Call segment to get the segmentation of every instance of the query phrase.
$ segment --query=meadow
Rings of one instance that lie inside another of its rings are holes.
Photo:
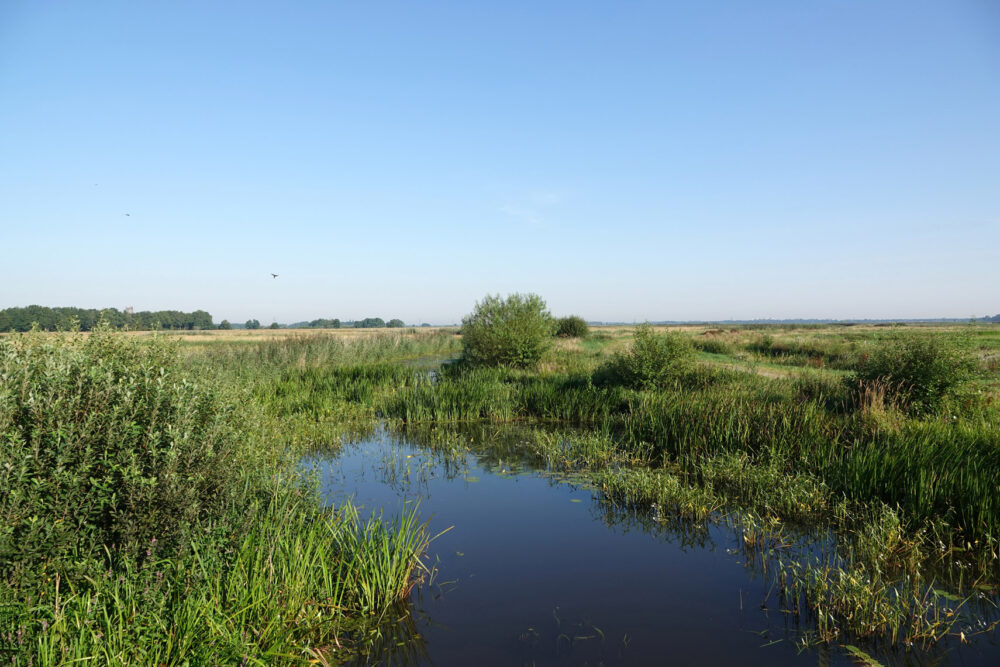
[[[381,639],[382,624],[430,572],[424,557],[432,537],[416,510],[393,516],[366,515],[348,503],[326,508],[298,461],[319,451],[335,456],[341,444],[379,427],[407,434],[442,456],[520,459],[587,483],[607,511],[694,526],[726,524],[739,531],[745,551],[776,577],[790,613],[809,612],[809,644],[842,646],[863,661],[896,651],[931,651],[942,641],[966,642],[993,631],[991,616],[977,611],[995,604],[1000,569],[1000,326],[974,324],[958,326],[593,327],[585,337],[554,338],[535,365],[524,368],[465,364],[458,330],[193,332],[189,334],[21,334],[0,338],[4,383],[0,395],[2,441],[0,562],[7,651],[15,664],[59,664],[86,658],[117,664],[287,664],[343,661]],[[485,436],[493,427],[518,427],[514,441]],[[904,379],[879,372],[879,364],[908,369]]]

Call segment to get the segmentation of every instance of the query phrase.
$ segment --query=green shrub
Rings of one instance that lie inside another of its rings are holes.
[[[175,369],[176,345],[160,339],[141,341],[103,329],[91,335],[23,336],[0,341],[0,474],[0,581],[51,577],[53,573],[82,574],[104,558],[105,549],[142,553],[155,538],[159,549],[178,547],[185,527],[226,501],[226,493],[238,488],[239,460],[234,455],[237,439],[227,422],[232,418],[210,391],[180,376]]]
[[[464,317],[461,330],[464,360],[473,365],[529,367],[537,363],[546,349],[553,331],[553,321],[544,301],[538,295],[514,293],[505,298],[489,295],[476,305],[474,312]]]
[[[692,345],[698,350],[713,354],[730,354],[734,351],[732,347],[726,340],[708,337],[700,336],[692,340]]]
[[[586,321],[582,317],[576,316],[568,316],[557,320],[556,335],[561,337],[586,338],[589,333],[589,327]]]
[[[924,413],[934,410],[946,396],[971,376],[974,364],[971,358],[957,346],[938,336],[908,332],[896,332],[883,337],[869,350],[861,354],[854,373],[846,381],[859,394],[874,388],[884,391],[886,399],[913,413]]]
[[[636,328],[633,340],[627,351],[618,353],[608,362],[597,370],[595,383],[621,385],[637,389],[661,389],[674,384],[692,368],[693,348],[691,341],[687,336],[673,331],[657,335],[649,324],[643,324]]]

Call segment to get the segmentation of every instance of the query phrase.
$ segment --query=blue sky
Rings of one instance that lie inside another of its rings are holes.
[[[409,322],[457,322],[485,293],[537,292],[557,315],[577,313],[595,321],[791,317],[959,317],[1000,313],[1000,5],[990,1],[584,2],[57,2],[6,0],[0,6],[0,240],[4,249],[0,307],[38,304],[208,310],[218,320],[399,317]]]

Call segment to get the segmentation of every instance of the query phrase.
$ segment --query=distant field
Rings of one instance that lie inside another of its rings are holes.
[[[382,335],[396,335],[411,336],[417,333],[426,333],[454,329],[453,327],[434,327],[408,328],[352,328],[330,329],[274,329],[264,328],[252,330],[244,329],[218,330],[191,330],[177,331],[173,330],[153,331],[129,331],[127,335],[139,337],[150,336],[156,334],[184,342],[242,342],[251,341],[255,342],[325,336],[334,336],[352,339]],[[19,335],[14,333],[0,332],[0,336]]]

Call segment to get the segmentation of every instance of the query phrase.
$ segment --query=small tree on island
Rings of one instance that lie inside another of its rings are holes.
[[[550,342],[553,330],[553,320],[544,300],[536,294],[515,294],[503,298],[489,295],[476,304],[474,312],[463,318],[461,330],[464,360],[475,365],[529,367],[537,364]]]

